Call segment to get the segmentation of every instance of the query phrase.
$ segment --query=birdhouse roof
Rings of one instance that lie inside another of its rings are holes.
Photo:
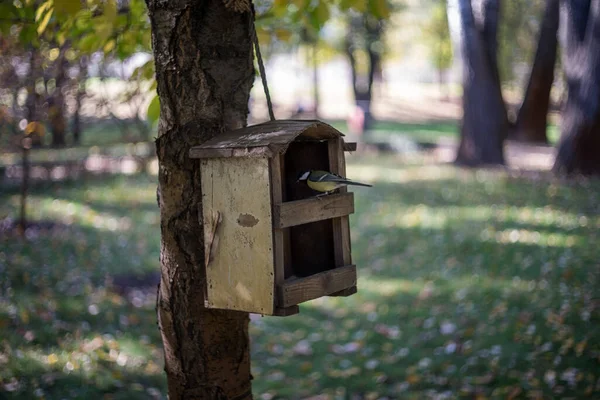
[[[251,157],[271,157],[287,150],[288,145],[295,140],[325,140],[345,136],[339,131],[327,124],[317,120],[276,120],[246,127],[218,135],[199,146],[192,147],[189,152],[190,158]]]

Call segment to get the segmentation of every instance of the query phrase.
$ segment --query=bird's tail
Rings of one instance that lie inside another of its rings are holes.
[[[372,187],[372,185],[358,182],[354,181],[346,180],[345,183],[349,185],[359,186],[368,187]]]

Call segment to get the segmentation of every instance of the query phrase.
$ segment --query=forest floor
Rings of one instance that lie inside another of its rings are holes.
[[[600,181],[584,180],[561,181],[542,171],[526,174],[513,169],[467,170],[452,166],[432,152],[375,154],[365,151],[347,156],[349,177],[374,183],[374,188],[355,190],[356,213],[351,216],[353,260],[359,269],[358,293],[348,298],[323,298],[300,305],[300,314],[284,318],[251,316],[253,387],[257,399],[309,399],[592,398],[600,398],[600,268],[597,246],[600,240]],[[20,204],[18,186],[0,189],[0,307],[0,398],[92,399],[166,399],[161,347],[154,311],[160,235],[155,175],[143,173],[130,175],[87,176],[75,181],[49,181],[33,185],[29,199],[30,218],[34,223],[23,241],[10,229]]]

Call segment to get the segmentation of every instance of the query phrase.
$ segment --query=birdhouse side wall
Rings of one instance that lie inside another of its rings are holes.
[[[202,203],[204,232],[206,245],[206,257],[211,256],[206,266],[207,285],[207,307],[267,314],[272,314],[274,302],[274,268],[270,178],[268,158],[214,158],[201,160],[201,169],[203,205]],[[215,224],[218,214],[221,222]],[[210,238],[215,237],[211,247]]]

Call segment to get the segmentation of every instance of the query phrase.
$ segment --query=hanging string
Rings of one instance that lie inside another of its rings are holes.
[[[265,70],[261,53],[260,51],[259,42],[255,26],[255,14],[254,7],[252,7],[252,20],[250,26],[250,31],[256,54],[257,58],[258,65],[263,87],[266,98],[270,120],[275,122],[275,115],[274,117],[273,107],[267,83],[266,73]]]

